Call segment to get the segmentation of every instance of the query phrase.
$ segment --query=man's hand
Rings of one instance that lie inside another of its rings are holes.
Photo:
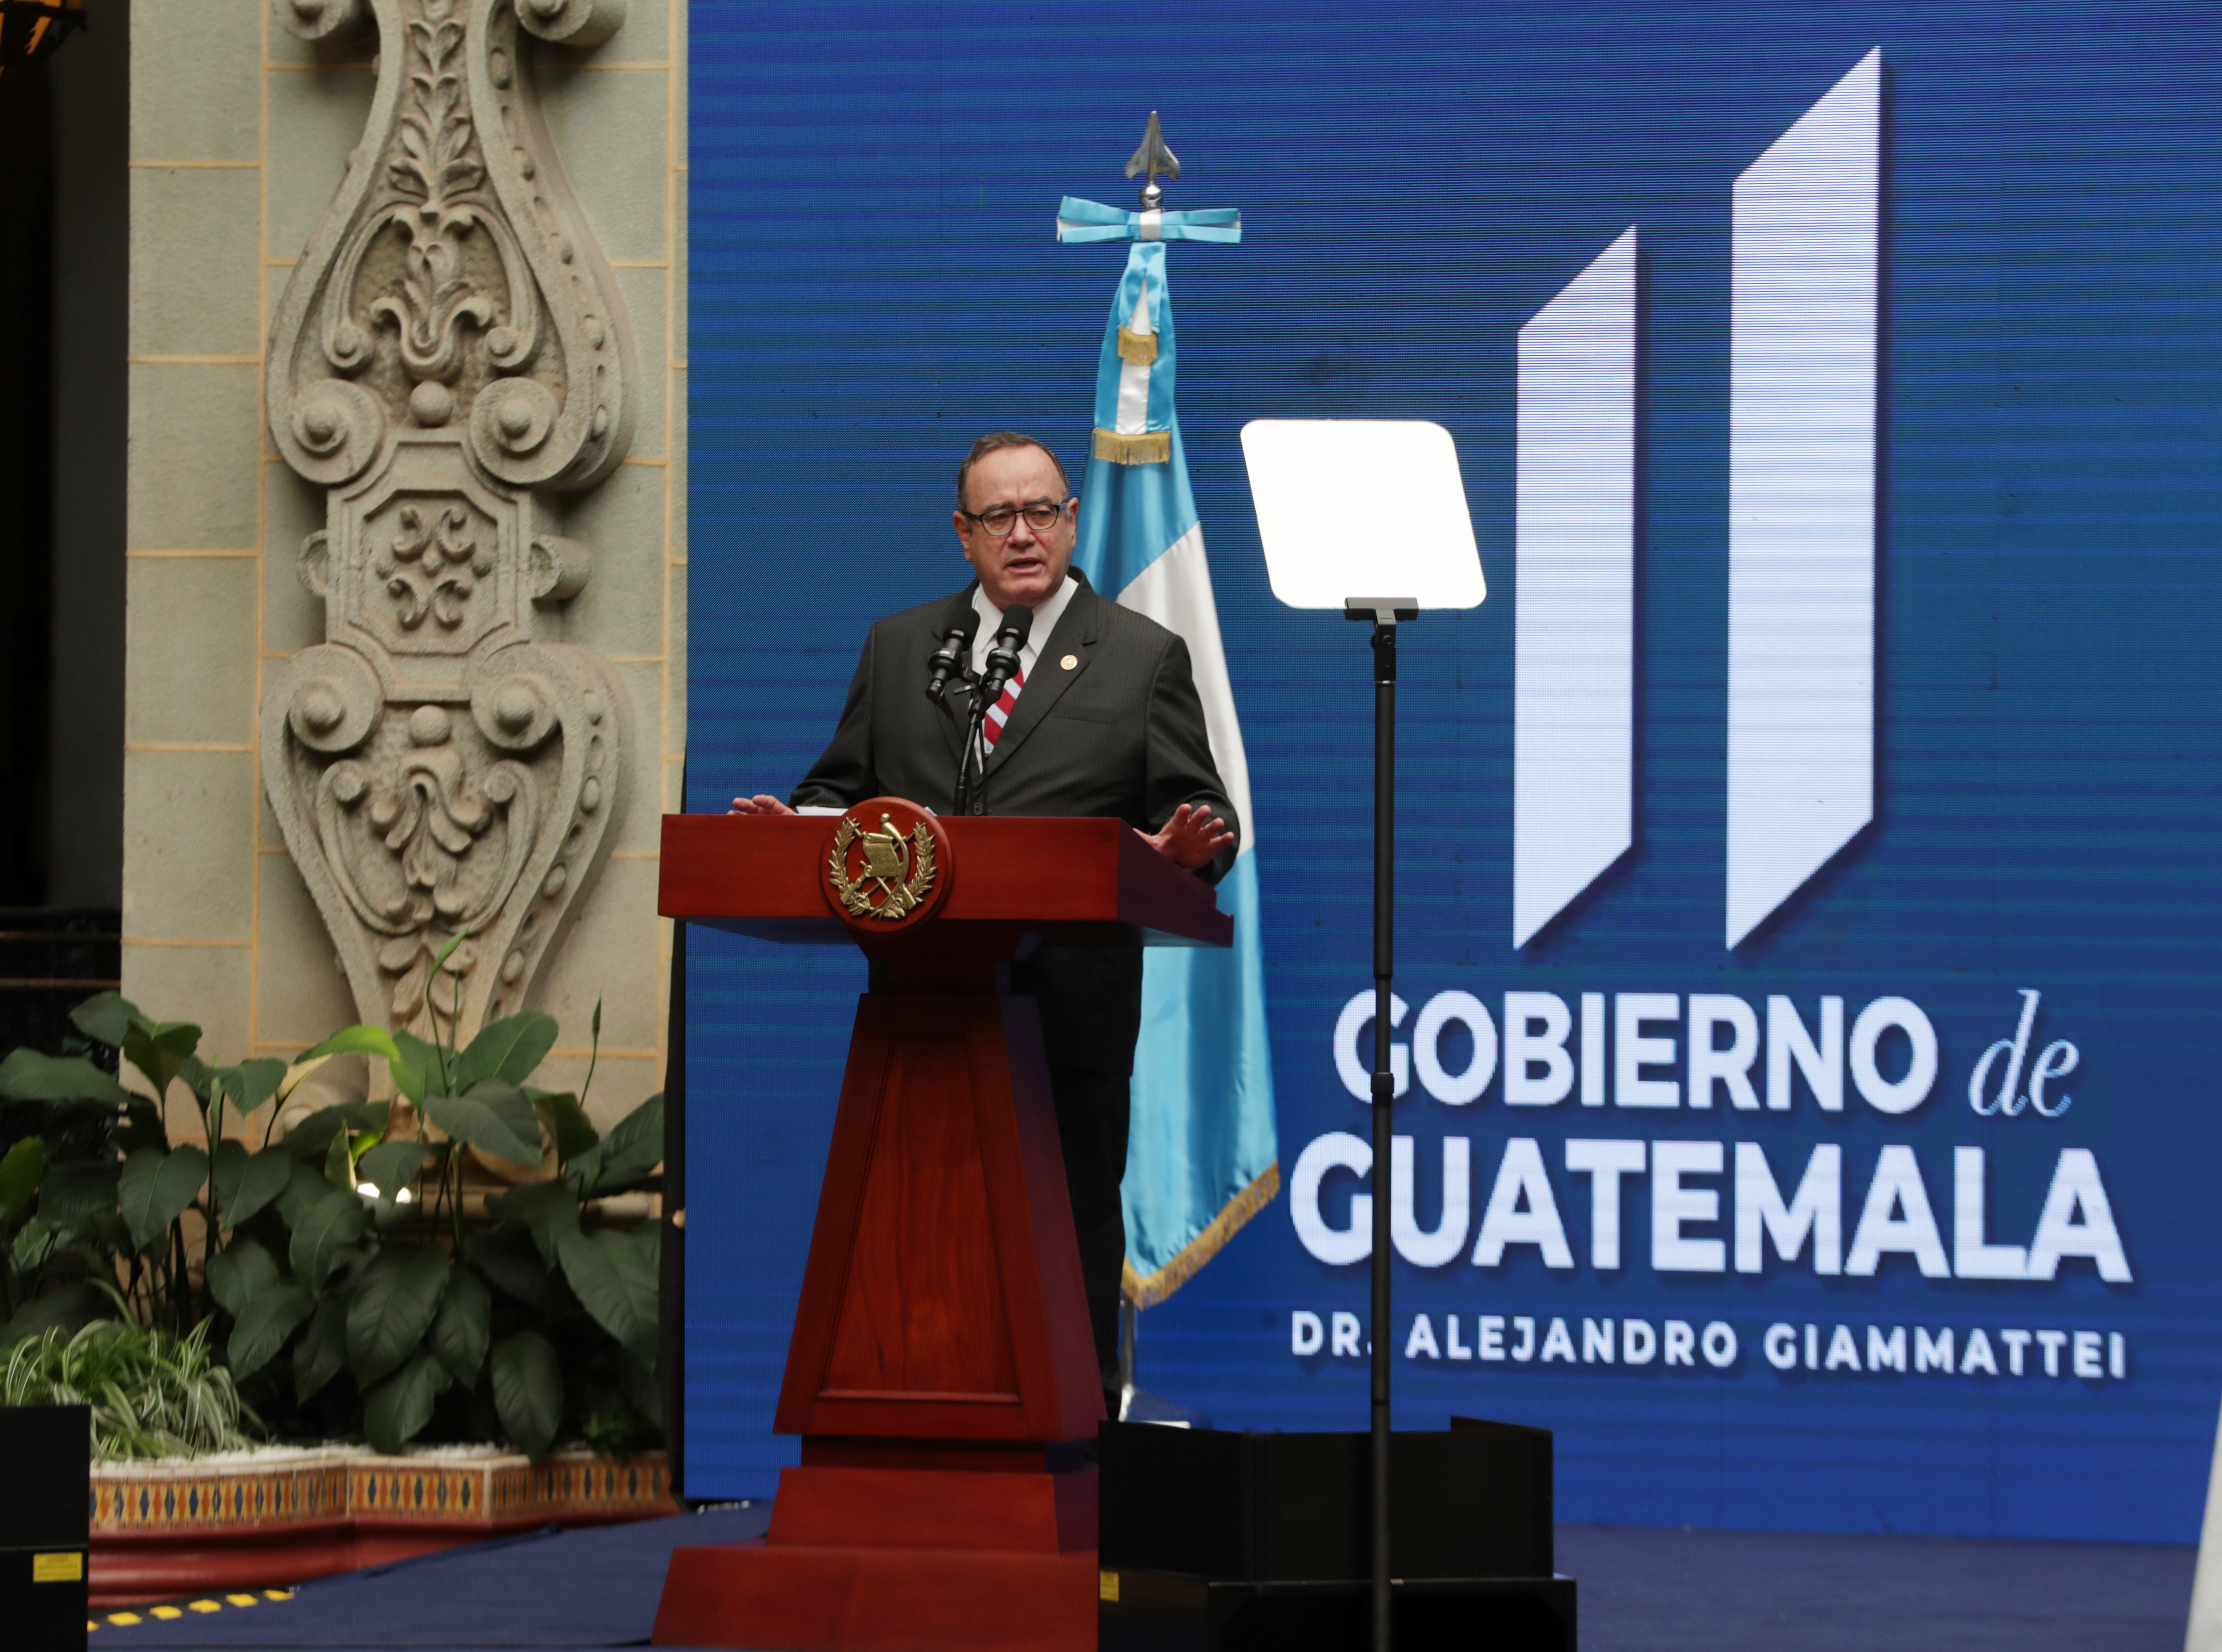
[[[752,797],[737,797],[733,799],[728,813],[735,815],[787,816],[794,814],[795,811],[776,798],[768,795],[758,795]]]
[[[1161,831],[1145,839],[1159,852],[1185,870],[1195,870],[1208,863],[1220,851],[1235,842],[1235,833],[1227,829],[1224,820],[1193,805],[1182,804]]]

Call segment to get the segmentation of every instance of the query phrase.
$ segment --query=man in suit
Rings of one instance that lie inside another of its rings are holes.
[[[844,807],[874,795],[900,795],[939,813],[952,812],[972,683],[951,682],[947,710],[926,696],[927,658],[970,610],[980,617],[970,666],[981,674],[1003,612],[1018,603],[1034,613],[1019,675],[988,716],[989,750],[979,776],[987,813],[1007,815],[1120,817],[1176,864],[1215,883],[1234,860],[1240,827],[1215,764],[1185,644],[1177,634],[1097,594],[1070,566],[1078,511],[1060,463],[1042,443],[1014,431],[981,437],[959,468],[953,529],[976,578],[966,590],[881,620],[870,628],[835,735],[790,798],[792,805]],[[1142,959],[1139,947],[1043,947],[1012,969],[1012,988],[1038,998],[1091,1323],[1111,1416],[1117,1416],[1118,1296],[1126,1250],[1120,1187],[1126,1165],[1133,1060],[1139,1025]],[[791,813],[788,804],[764,795],[732,800],[736,813]]]

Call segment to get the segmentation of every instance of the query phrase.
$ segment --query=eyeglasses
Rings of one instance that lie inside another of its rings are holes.
[[[1023,517],[1030,529],[1037,532],[1045,531],[1057,524],[1071,501],[1056,504],[1038,501],[1020,508],[1006,505],[995,506],[982,512],[962,512],[968,519],[982,527],[989,536],[1000,537],[1008,536],[1019,517]]]

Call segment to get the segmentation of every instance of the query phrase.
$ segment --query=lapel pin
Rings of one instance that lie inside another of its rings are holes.
[[[1069,671],[1077,669],[1078,658],[1076,655],[1068,654],[1060,660],[1061,669]]]

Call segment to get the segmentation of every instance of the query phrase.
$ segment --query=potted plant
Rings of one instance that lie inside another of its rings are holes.
[[[77,1028],[144,1078],[152,1096],[128,1090],[93,1060],[18,1049],[0,1064],[0,1099],[40,1103],[41,1128],[0,1154],[0,1341],[26,1397],[68,1395],[99,1371],[114,1403],[95,1405],[95,1451],[118,1493],[96,1492],[95,1596],[103,1593],[103,1548],[302,1524],[330,1530],[302,1576],[427,1547],[442,1522],[461,1541],[552,1517],[615,1517],[670,1508],[660,1455],[656,1224],[610,1220],[610,1196],[656,1188],[662,1133],[660,1094],[598,1133],[579,1094],[548,1092],[530,1082],[557,1037],[553,1018],[533,1011],[489,1024],[463,1048],[368,1025],[343,1028],[297,1061],[207,1065],[196,1026],[154,1021],[112,992],[72,1012]],[[352,1055],[383,1063],[396,1097],[298,1107],[318,1072]],[[194,1458],[256,1441],[290,1448],[256,1489]],[[533,1177],[489,1197],[470,1187],[473,1153]],[[173,1096],[190,1102],[198,1135],[173,1142],[163,1121]],[[194,1395],[185,1410],[222,1427],[176,1429],[175,1382]],[[122,1468],[160,1447],[163,1464]]]

